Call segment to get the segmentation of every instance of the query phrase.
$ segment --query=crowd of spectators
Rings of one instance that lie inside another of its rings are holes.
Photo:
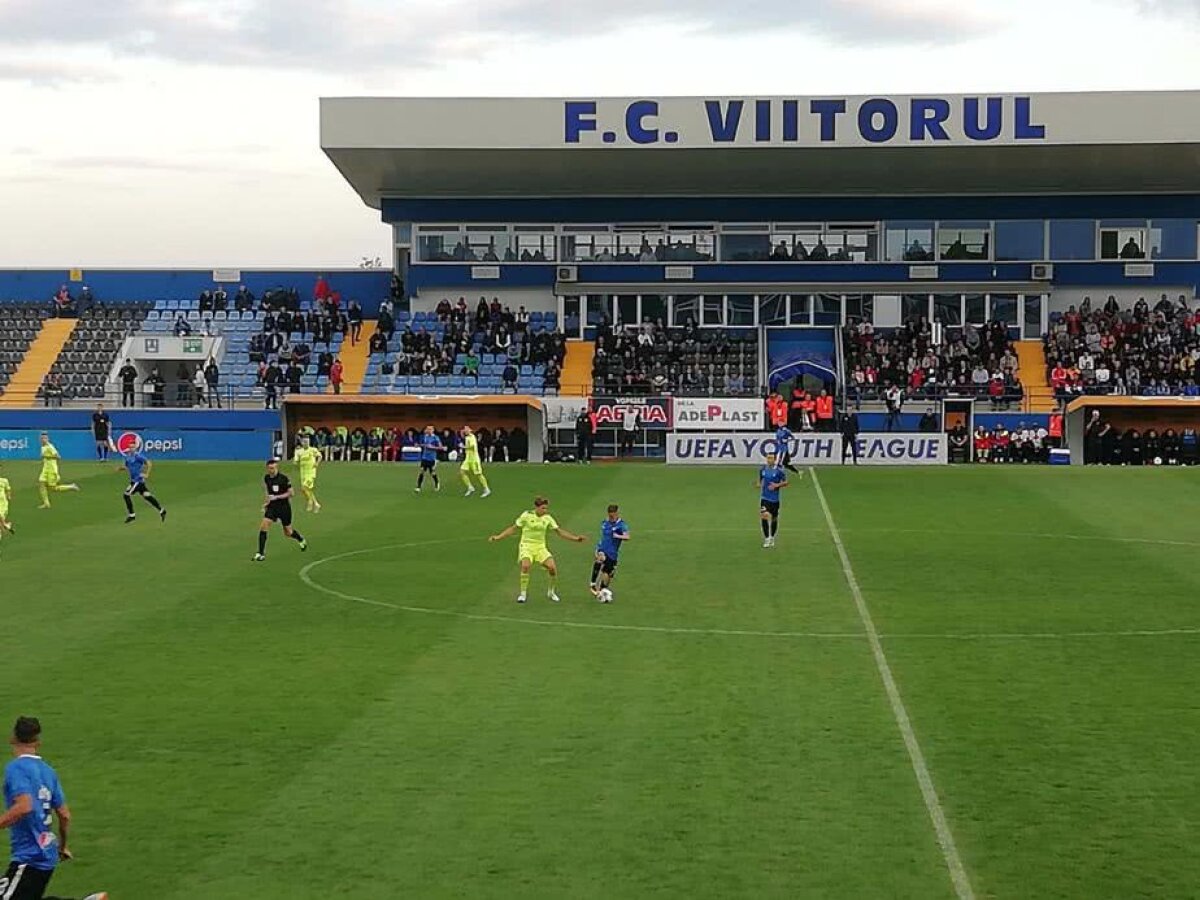
[[[849,374],[847,388],[853,402],[888,400],[889,390],[917,400],[937,398],[948,394],[988,398],[993,409],[1003,410],[1022,401],[1025,389],[1020,379],[1018,358],[1007,328],[1002,322],[994,321],[979,329],[972,325],[950,328],[932,323],[923,317],[886,332],[877,332],[868,320],[846,326],[843,333],[846,369]]]
[[[1020,422],[1016,429],[1010,430],[1002,424],[992,429],[977,427],[973,436],[975,463],[1048,463],[1051,449],[1058,447],[1061,442],[1061,419],[1058,437],[1052,436],[1044,425]]]
[[[1185,295],[1172,302],[1164,293],[1152,309],[1143,297],[1131,308],[1121,309],[1115,297],[1110,296],[1102,307],[1094,308],[1086,296],[1078,308],[1071,306],[1066,313],[1054,313],[1044,341],[1047,381],[1061,401],[1083,394],[1107,394],[1153,396],[1200,396],[1200,311],[1192,310]]]
[[[757,338],[751,334],[744,335],[720,329],[700,329],[690,318],[683,328],[665,328],[661,320],[643,323],[640,327],[615,326],[606,318],[598,325],[592,373],[594,388],[598,393],[632,394],[645,392],[710,396],[736,396],[759,395]]]
[[[617,248],[616,252],[609,246],[601,245],[591,252],[586,252],[579,246],[572,259],[579,262],[612,263],[696,262],[713,261],[713,252],[703,250],[693,243],[682,241],[673,241],[669,243],[660,238],[652,245],[648,239],[643,239],[636,251],[629,245]]]
[[[391,304],[385,301],[381,308],[376,331],[369,339],[371,353],[383,355],[380,374],[397,376],[461,376],[478,379],[485,356],[503,360],[502,379],[505,390],[516,390],[521,366],[542,367],[543,388],[552,391],[559,391],[566,350],[565,336],[559,331],[530,332],[530,312],[522,306],[515,312],[494,298],[490,303],[482,296],[473,310],[461,296],[455,304],[444,298],[435,309],[438,325],[436,331],[409,324],[397,335]]]
[[[327,461],[359,461],[398,462],[414,460],[421,447],[420,439],[422,434],[421,430],[379,426],[372,428],[342,426],[300,429],[296,438],[307,436]],[[481,459],[486,462],[508,462],[522,460],[528,458],[528,435],[522,428],[511,429],[482,427],[475,431]],[[443,429],[438,433],[443,449],[439,454],[442,460],[457,460],[462,452],[462,439],[458,431]]]

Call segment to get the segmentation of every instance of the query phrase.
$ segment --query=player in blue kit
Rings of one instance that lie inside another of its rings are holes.
[[[166,510],[148,488],[147,481],[153,466],[152,462],[137,449],[130,449],[123,454],[123,465],[115,471],[127,471],[130,483],[122,495],[127,510],[126,525],[136,520],[132,497],[139,496],[158,512],[161,520],[165,522]]]
[[[612,601],[612,594],[609,588],[617,567],[621,545],[631,537],[626,522],[619,516],[619,507],[615,504],[608,506],[607,517],[601,522],[600,537],[596,550],[590,585],[592,593],[600,602],[607,603]]]
[[[433,425],[428,425],[419,439],[421,450],[418,477],[415,492],[422,492],[424,480],[427,472],[431,476],[436,491],[440,491],[440,480],[436,470],[438,459],[438,453],[444,449],[442,442],[435,432]]]
[[[775,433],[776,451],[780,459],[780,463],[783,468],[794,473],[798,473],[798,471],[791,463],[791,459],[790,446],[794,436],[792,431],[784,424],[778,427]]]
[[[761,468],[759,474],[761,527],[764,539],[763,547],[772,549],[775,545],[780,507],[780,491],[788,486],[787,474],[777,461],[777,454],[768,452],[766,459],[766,465]]]
[[[10,829],[11,862],[0,882],[0,898],[7,900],[47,900],[45,892],[59,862],[71,860],[72,855],[67,845],[71,815],[56,773],[39,755],[41,727],[37,718],[20,717],[16,722],[10,740],[15,758],[5,766],[3,788],[4,810],[0,817],[0,829]],[[107,893],[90,894],[85,900],[107,900]],[[56,818],[58,826],[57,836],[52,827]]]

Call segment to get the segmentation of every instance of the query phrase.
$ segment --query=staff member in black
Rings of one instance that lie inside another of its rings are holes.
[[[292,527],[292,511],[290,501],[294,491],[288,476],[279,471],[279,459],[273,458],[266,462],[266,473],[264,480],[266,494],[258,538],[258,551],[252,560],[259,562],[265,560],[265,551],[269,530],[272,523],[279,522],[285,535],[299,543],[301,551],[307,551],[307,543],[301,534]]]
[[[97,459],[103,462],[108,460],[109,448],[111,433],[111,421],[102,404],[98,404],[92,416],[92,429],[96,447]]]
[[[857,466],[859,461],[859,454],[857,442],[859,431],[859,422],[857,413],[850,411],[841,415],[841,431],[843,442],[841,464],[845,464],[847,452],[852,453],[853,464]]]
[[[118,375],[122,383],[122,405],[127,407],[135,405],[135,385],[138,375],[137,370],[128,359],[119,371]]]

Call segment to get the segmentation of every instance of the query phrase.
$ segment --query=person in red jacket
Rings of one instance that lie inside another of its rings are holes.
[[[782,396],[777,393],[772,393],[767,401],[767,410],[772,430],[778,429],[779,427],[787,425],[788,417],[788,405]]]
[[[817,425],[818,430],[824,432],[834,431],[834,398],[823,388],[815,401]]]
[[[315,301],[320,305],[324,303],[328,298],[330,294],[330,287],[328,282],[323,275],[319,275],[314,286],[313,296]]]
[[[329,378],[335,394],[340,394],[344,378],[344,367],[339,357],[334,362],[330,370]]]

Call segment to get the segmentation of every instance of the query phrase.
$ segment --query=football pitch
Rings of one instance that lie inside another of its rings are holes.
[[[273,532],[264,564],[251,563],[262,496],[261,465],[161,463],[151,484],[170,512],[165,525],[144,505],[135,524],[123,526],[122,477],[98,463],[63,462],[63,476],[83,486],[38,512],[33,464],[8,463],[17,536],[0,542],[0,605],[5,629],[3,726],[21,713],[42,717],[45,755],[60,771],[74,815],[74,862],[61,867],[52,891],[69,896],[105,888],[118,900],[361,897],[1194,897],[1199,881],[1200,782],[1194,757],[1200,726],[1200,540],[1190,518],[1200,494],[1194,471],[1024,468],[834,469],[806,472],[785,491],[778,548],[762,550],[753,469],[669,469],[661,465],[489,466],[493,497],[463,499],[455,468],[443,464],[444,491],[413,495],[414,466],[327,464],[320,473],[321,515],[296,514],[308,553]],[[535,573],[528,605],[516,605],[516,542],[487,543],[541,492],[562,527],[589,535],[583,546],[550,539],[562,571],[561,606],[545,600],[545,573]],[[613,501],[631,526],[608,607],[586,591],[597,527]]]

